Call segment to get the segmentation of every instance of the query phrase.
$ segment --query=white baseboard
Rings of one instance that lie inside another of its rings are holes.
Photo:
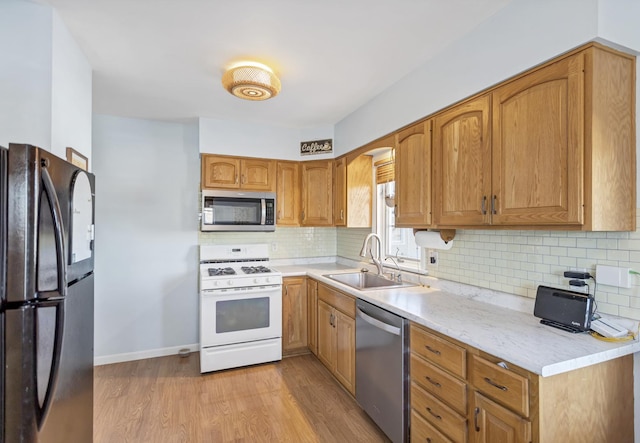
[[[191,352],[199,351],[199,343],[186,345],[155,349],[135,352],[109,355],[105,356],[94,357],[94,366],[98,366],[115,363],[145,359],[165,356],[176,355],[183,349],[187,349]]]

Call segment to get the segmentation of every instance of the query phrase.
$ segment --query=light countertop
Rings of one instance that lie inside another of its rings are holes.
[[[610,343],[597,340],[585,333],[574,334],[540,324],[538,319],[532,315],[533,309],[523,312],[480,301],[463,289],[457,294],[451,291],[451,284],[446,292],[432,287],[418,286],[403,288],[360,291],[328,278],[323,275],[338,272],[354,272],[360,269],[336,263],[311,263],[299,265],[273,266],[286,277],[306,275],[346,293],[374,304],[436,331],[545,377],[588,366],[640,351],[639,340],[619,343]]]

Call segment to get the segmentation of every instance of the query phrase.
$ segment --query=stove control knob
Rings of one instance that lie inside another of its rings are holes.
[[[271,278],[267,277],[265,280],[266,283],[270,283],[271,282]]]
[[[256,278],[252,281],[256,284],[260,283],[259,282],[259,279],[257,278]]]
[[[219,281],[214,281],[213,284],[213,286],[219,286]]]
[[[228,280],[227,283],[228,286],[230,286],[234,283],[233,282],[232,280]]]

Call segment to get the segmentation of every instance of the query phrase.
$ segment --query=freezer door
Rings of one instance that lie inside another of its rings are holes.
[[[26,305],[18,309],[6,310],[7,343],[7,381],[5,392],[6,404],[12,406],[6,409],[4,426],[5,442],[74,443],[92,442],[93,432],[93,275],[70,285],[66,298],[55,301],[44,301]]]

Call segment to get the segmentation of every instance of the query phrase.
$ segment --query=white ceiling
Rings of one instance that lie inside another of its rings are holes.
[[[336,123],[455,41],[512,0],[134,0],[40,0],[54,7],[88,58],[93,70],[93,107],[95,113],[134,117],[175,120],[198,117],[248,121],[294,127],[317,127]],[[269,64],[282,81],[282,92],[276,97],[266,102],[253,102],[235,98],[223,89],[220,82],[225,66],[241,59],[249,59]]]

